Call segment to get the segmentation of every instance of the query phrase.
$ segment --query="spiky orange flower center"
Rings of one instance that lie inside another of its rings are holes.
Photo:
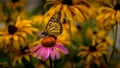
[[[41,40],[41,44],[46,47],[50,47],[55,45],[56,43],[56,39],[53,37],[48,37],[50,36],[46,37]]]

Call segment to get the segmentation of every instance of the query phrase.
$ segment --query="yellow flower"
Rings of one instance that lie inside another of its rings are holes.
[[[115,21],[120,22],[120,3],[118,2],[116,1],[118,0],[114,0],[113,3],[114,4],[108,4],[108,8],[107,6],[102,6],[104,7],[99,8],[99,11],[100,15],[96,18],[98,22],[97,25],[100,29],[104,29],[108,30],[112,28],[116,23],[117,22]]]
[[[97,39],[97,43],[98,43],[105,46],[113,45],[113,40],[109,37],[111,36],[104,36],[104,38],[99,38]]]
[[[94,45],[96,40],[100,38],[103,38],[105,34],[105,31],[104,30],[100,30],[96,31],[98,30],[93,30],[92,28],[88,28],[86,32],[86,37],[88,40],[92,40],[92,45]]]
[[[86,33],[86,37],[89,38],[95,39],[96,37],[103,38],[106,33],[105,30],[95,30],[91,28],[88,28]]]
[[[7,7],[10,9],[20,9],[24,7],[25,3],[27,0],[12,0],[8,2],[7,3]]]
[[[17,18],[18,15],[24,19],[24,17],[25,19],[27,14],[26,11],[22,9],[21,11],[13,10],[15,11],[11,10],[11,13],[12,11],[11,15],[6,15],[6,19],[3,21],[7,24],[5,25],[14,24],[17,22],[15,22]]]
[[[86,57],[86,61],[87,63],[91,63],[95,60],[94,59],[100,58],[104,55],[103,54],[107,55],[109,53],[106,51],[108,47],[106,46],[104,46],[100,44],[97,45],[91,45],[89,46],[81,45],[80,48],[81,51],[77,54],[80,55],[82,57]]]
[[[15,0],[15,2],[14,3],[12,2],[8,2],[10,1],[0,3],[1,4],[0,7],[0,22],[2,22],[6,23],[7,26],[10,22],[10,24],[13,23],[11,24],[15,23],[18,15],[24,17],[25,19],[26,15],[26,12],[24,7],[16,6],[18,7],[14,6],[17,5],[17,4],[22,2],[24,0]],[[14,0],[10,0],[13,1],[14,1]],[[6,9],[3,9],[4,8]]]
[[[113,41],[110,37],[109,34],[108,36],[105,30],[93,30],[90,28],[88,28],[86,34],[87,39],[92,40],[92,45],[95,45],[96,41],[98,43],[100,43],[106,46],[111,45],[113,45]]]
[[[18,60],[19,65],[20,64],[22,63],[22,58],[24,58],[28,61],[30,61],[30,55],[29,57],[30,51],[26,49],[29,49],[26,47],[22,48],[21,48],[19,52],[15,52],[18,53],[14,56],[13,65],[15,65]]]
[[[107,68],[107,67],[102,58],[95,58],[94,61],[90,62],[88,62],[84,61],[84,64],[85,68],[94,68],[92,67],[99,68]],[[96,65],[98,66],[95,66]]]
[[[17,21],[15,25],[9,25],[8,28],[0,32],[1,36],[0,35],[1,42],[3,45],[7,45],[4,47],[8,47],[6,46],[10,47],[13,46],[17,48],[18,50],[19,48],[19,44],[20,44],[24,47],[25,46],[25,42],[27,39],[28,38],[27,35],[30,35],[34,37],[33,31],[34,32],[38,32],[38,29],[37,29],[31,26],[33,25],[31,25],[32,21],[30,20],[25,20],[27,19],[21,20],[21,19],[18,15]]]
[[[47,10],[49,11],[45,14],[45,19],[46,17],[45,21],[48,21],[55,13],[60,11],[61,13],[61,20],[59,21],[63,22],[65,17],[67,17],[68,20],[73,23],[74,22],[73,19],[73,15],[76,15],[77,18],[80,19],[81,22],[86,21],[84,20],[88,19],[88,13],[89,13],[87,8],[89,8],[85,5],[88,4],[85,2],[83,3],[83,1],[79,0],[47,0],[45,6],[49,4],[53,4],[53,6],[49,9],[51,10]],[[86,3],[87,4],[83,4],[85,3]],[[47,17],[49,18],[46,18]]]

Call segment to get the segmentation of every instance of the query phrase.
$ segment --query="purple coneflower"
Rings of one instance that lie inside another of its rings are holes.
[[[41,41],[41,45],[36,46],[30,49],[32,51],[32,55],[35,54],[37,54],[36,58],[37,58],[41,57],[42,61],[44,61],[48,58],[50,57],[53,61],[54,60],[56,56],[57,59],[60,59],[60,56],[59,51],[60,51],[65,54],[68,54],[68,50],[63,46],[60,44],[56,42],[56,38],[52,36],[48,36],[44,37]]]

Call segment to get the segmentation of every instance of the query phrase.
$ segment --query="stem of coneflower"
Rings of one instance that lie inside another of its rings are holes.
[[[116,23],[115,31],[114,34],[115,32],[114,37],[114,42],[112,52],[108,63],[108,67],[112,67],[110,65],[113,57],[114,57],[115,48],[117,37],[118,24],[117,20]]]
[[[69,32],[71,44],[71,48],[73,49],[72,42],[72,36],[71,27],[71,23],[69,22],[68,21],[69,25]],[[75,68],[73,66],[73,58],[71,58],[71,68]],[[73,54],[72,51],[71,53]]]
[[[53,68],[52,63],[53,65],[52,59],[49,57],[50,68]]]

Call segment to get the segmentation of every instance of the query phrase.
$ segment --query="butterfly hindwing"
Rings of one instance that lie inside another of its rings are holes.
[[[62,24],[60,22],[60,15],[61,17],[60,12],[56,13],[55,13],[49,21],[46,26],[43,33],[45,35],[58,35],[62,33],[63,27],[62,29]]]

